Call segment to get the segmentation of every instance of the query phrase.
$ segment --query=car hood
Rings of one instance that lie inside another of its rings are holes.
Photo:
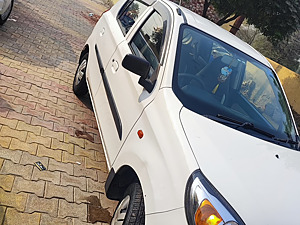
[[[240,216],[246,224],[299,224],[300,216],[299,210],[300,194],[298,185],[300,185],[300,156],[299,152],[267,142],[231,128],[192,112],[184,107],[180,114],[180,119],[185,132],[201,171],[229,203]]]

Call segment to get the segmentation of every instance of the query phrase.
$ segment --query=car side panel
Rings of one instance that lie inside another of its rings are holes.
[[[145,224],[148,225],[154,225],[152,224],[159,225],[170,225],[168,224],[177,225],[183,225],[187,224],[187,221],[184,208],[181,208],[177,209],[165,212],[152,214],[148,215],[145,216]]]
[[[88,65],[87,78],[89,81],[90,88],[93,96],[96,95],[97,91],[102,80],[99,68],[96,54],[95,49],[95,45],[99,50],[99,52],[101,59],[104,70],[105,69],[110,59],[115,51],[117,47],[121,42],[125,40],[125,38],[118,25],[116,17],[109,11],[102,15],[95,27],[92,33],[87,42],[90,50],[89,55],[89,61]]]
[[[158,86],[155,87],[151,94],[147,93],[142,86],[138,84],[139,76],[128,71],[122,65],[122,61],[125,55],[132,53],[128,43],[131,39],[133,33],[137,32],[140,27],[152,12],[152,7],[150,6],[141,18],[135,24],[126,37],[117,39],[122,40],[116,47],[111,56],[103,58],[108,49],[101,49],[99,40],[104,37],[99,38],[97,34],[99,30],[101,32],[103,26],[108,26],[107,22],[99,22],[96,29],[89,41],[91,54],[88,69],[88,82],[94,106],[99,127],[108,158],[109,169],[128,134],[146,106],[151,102],[157,92]],[[112,26],[123,36],[116,21]],[[99,58],[105,75],[100,73],[99,64]],[[159,79],[161,78],[163,70],[159,70]],[[114,34],[110,31],[110,37]],[[99,54],[97,57],[97,50]],[[106,17],[103,18],[106,21]]]
[[[184,206],[184,193],[187,180],[191,173],[198,168],[197,164],[187,141],[179,119],[179,112],[182,106],[173,93],[171,89],[161,89],[153,102],[148,105],[142,115],[133,128],[129,135],[113,165],[115,172],[125,164],[133,168],[137,174],[143,190],[145,202],[145,210],[146,214],[166,211]],[[144,132],[144,136],[141,140],[137,134],[138,129]]]
[[[132,127],[141,114],[144,107],[142,103],[138,101],[139,97],[143,91],[143,87],[138,84],[139,77],[122,67],[121,63],[124,55],[131,53],[127,42],[121,42],[112,58],[109,62],[105,71],[107,80],[101,85],[99,90],[95,97],[95,105],[97,113],[99,113],[99,120],[101,128],[104,131],[102,135],[107,149],[108,149],[107,154],[111,163],[113,162],[129,132]],[[110,88],[113,104],[107,100],[109,97],[107,88]],[[105,87],[105,85],[109,85],[109,87]]]

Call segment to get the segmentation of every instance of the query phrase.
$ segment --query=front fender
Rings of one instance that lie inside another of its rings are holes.
[[[112,166],[116,172],[124,165],[130,166],[136,173],[142,187],[145,203],[145,212],[146,214],[166,211],[182,207],[184,207],[184,196],[186,184],[189,176],[194,170],[199,168],[197,163],[193,155],[181,125],[179,118],[179,112],[182,106],[178,102],[172,91],[167,89],[161,89],[153,102],[145,109],[140,118],[134,126],[126,140],[115,161]],[[137,131],[142,130],[144,134],[143,138],[139,138]]]

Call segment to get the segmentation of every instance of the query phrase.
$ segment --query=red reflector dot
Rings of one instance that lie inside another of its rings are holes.
[[[138,130],[138,132],[137,133],[140,139],[143,138],[144,135],[142,130]]]

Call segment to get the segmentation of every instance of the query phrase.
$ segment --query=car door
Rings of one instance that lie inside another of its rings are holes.
[[[134,124],[138,119],[144,108],[151,100],[154,97],[148,92],[138,83],[140,78],[138,75],[134,74],[127,70],[122,65],[122,61],[127,54],[134,54],[145,59],[150,63],[151,67],[148,77],[155,86],[155,80],[158,73],[162,57],[164,38],[168,25],[168,16],[165,12],[168,10],[161,10],[162,6],[160,3],[153,6],[141,20],[137,24],[134,30],[126,35],[126,39],[118,45],[107,65],[103,74],[103,83],[96,95],[97,102],[95,104],[96,110],[99,117],[99,121],[106,151],[109,163],[112,164],[118,153],[123,143]]]
[[[94,69],[98,69],[97,55],[95,58],[94,56],[98,53],[101,60],[101,67],[106,68],[108,63],[111,58],[117,47],[121,42],[125,41],[126,35],[131,29],[135,22],[139,20],[141,16],[143,16],[148,7],[144,4],[136,0],[132,0],[124,3],[119,12],[119,14],[115,13],[115,9],[112,9],[106,13],[104,13],[94,29],[93,34],[90,38],[93,44],[90,46],[91,50],[90,51],[93,56],[89,58],[89,64],[93,66],[93,69],[90,66],[88,74],[89,86],[93,97],[97,92],[102,81],[101,76],[96,76],[93,70]],[[137,6],[140,10],[136,11]]]

